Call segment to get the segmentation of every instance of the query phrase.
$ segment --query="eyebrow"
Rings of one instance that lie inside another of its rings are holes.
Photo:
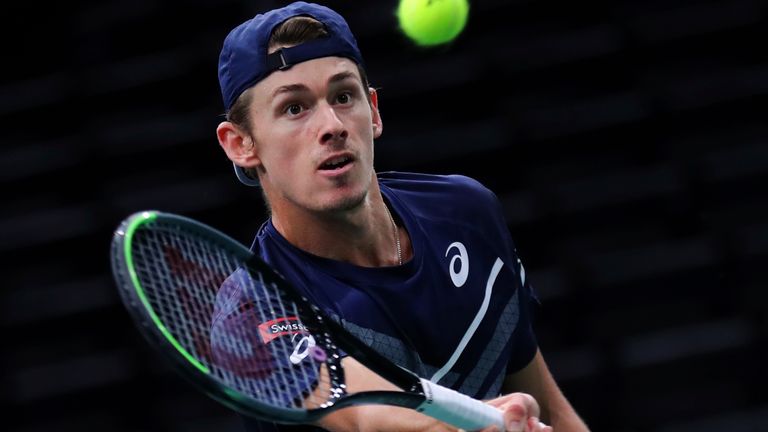
[[[274,90],[269,100],[273,100],[280,95],[286,93],[305,92],[309,90],[308,87],[302,84],[292,84],[281,86]]]
[[[347,71],[343,72],[341,72],[334,75],[329,78],[328,83],[331,84],[350,79],[356,79],[357,77],[354,73]]]
[[[274,90],[269,100],[273,100],[280,95],[286,93],[305,92],[310,90],[306,85],[302,84],[290,84],[288,85],[281,86]],[[336,83],[351,79],[356,79],[357,77],[353,72],[345,71],[335,74],[328,79],[328,84],[336,84]]]

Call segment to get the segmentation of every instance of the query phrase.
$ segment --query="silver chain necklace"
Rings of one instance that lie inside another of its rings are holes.
[[[393,232],[395,237],[398,265],[402,265],[402,258],[401,247],[398,229],[393,217],[389,209],[385,203],[385,208],[393,227]]]

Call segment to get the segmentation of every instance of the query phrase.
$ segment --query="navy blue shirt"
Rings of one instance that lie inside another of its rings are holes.
[[[498,397],[505,375],[519,370],[531,361],[538,348],[531,325],[531,309],[537,302],[527,281],[496,196],[475,180],[465,177],[388,172],[379,174],[379,183],[382,194],[398,224],[408,231],[414,256],[401,266],[369,268],[315,256],[291,245],[268,220],[260,229],[251,248],[311,300],[341,322],[347,329],[391,360],[423,377],[479,399]]]

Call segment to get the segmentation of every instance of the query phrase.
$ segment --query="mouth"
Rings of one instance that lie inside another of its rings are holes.
[[[350,166],[354,159],[351,154],[344,154],[331,157],[327,159],[319,166],[318,170],[324,173],[331,174],[338,173],[342,172],[346,168]]]

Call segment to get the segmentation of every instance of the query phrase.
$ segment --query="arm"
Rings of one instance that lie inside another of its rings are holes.
[[[316,425],[333,432],[458,432],[458,429],[410,409],[381,405],[359,405],[338,410],[322,418]],[[397,387],[379,376],[351,357],[347,357],[342,360],[348,388],[350,394],[366,391],[378,390],[401,391]],[[502,405],[489,402],[504,412],[505,423],[511,425],[517,406],[513,404]],[[488,428],[481,432],[494,432],[496,428]],[[514,430],[508,427],[507,430]]]
[[[433,432],[456,432],[457,429],[410,409],[383,405],[359,405],[335,411],[321,419],[317,425],[330,431],[337,432],[399,431],[406,432],[416,431]],[[351,357],[346,357],[342,361],[349,393],[351,394],[367,391],[379,390],[400,391],[397,387],[379,376]]]
[[[540,351],[537,352],[532,361],[525,368],[506,377],[503,388],[504,392],[524,392],[532,395],[539,404],[543,421],[551,425],[556,432],[588,432],[588,428],[575,411],[558,387],[548,368]]]

